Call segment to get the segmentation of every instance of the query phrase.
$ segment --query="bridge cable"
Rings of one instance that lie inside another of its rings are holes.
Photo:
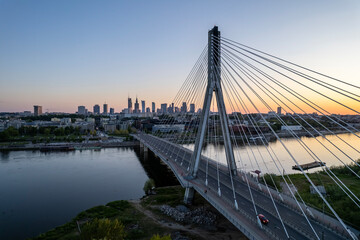
[[[337,117],[333,115],[332,116],[338,121],[336,121],[325,114],[322,113],[319,109],[323,110],[325,112],[330,115],[332,113],[330,113],[326,110],[313,102],[307,98],[296,92],[286,86],[287,89],[290,89],[290,92],[288,91],[290,93],[294,95],[299,95],[307,101],[317,107],[318,108],[313,107],[313,106],[306,102],[301,99],[304,102],[312,108],[319,112],[320,112],[326,117],[333,122],[351,133],[359,138],[360,138],[360,136],[356,134],[352,131],[339,123],[340,122],[346,125],[356,131],[358,131],[359,130],[355,128]],[[285,78],[289,78],[289,77],[274,69],[270,67],[265,64],[260,62],[253,58],[230,47],[230,49],[252,60],[281,75],[287,77]],[[231,52],[225,48],[222,48],[226,51]],[[330,98],[326,96],[324,96],[327,98]],[[357,112],[356,110],[353,111]]]
[[[242,87],[238,84],[240,88],[249,101],[260,115],[266,123],[270,129],[285,149],[296,164],[303,174],[307,179],[324,202],[331,211],[333,213],[340,223],[349,234],[353,239],[352,232],[348,229],[342,220],[328,202],[322,195],[320,192],[309,177],[304,171],[292,154],[283,142],[265,119],[261,113],[251,99],[246,93]],[[229,65],[242,81],[247,85],[249,89],[253,90],[242,78],[232,67],[233,66]],[[256,94],[258,98],[262,101],[262,97]]]
[[[311,118],[326,129],[330,131],[332,134],[333,135],[337,135],[324,126],[310,115],[309,115],[302,109],[294,103],[287,98],[286,97],[264,81],[265,85],[266,84],[280,94],[281,96],[285,98],[302,111],[308,116]],[[346,156],[356,165],[360,166],[359,163],[358,163],[342,150],[337,146],[335,145],[329,140],[321,133],[315,129],[319,135],[320,134],[322,136],[331,144],[338,150],[341,152]],[[351,145],[342,139],[343,138],[337,137],[341,140],[356,152],[360,153],[360,151],[355,148]],[[247,65],[251,67],[255,70],[259,72],[258,69],[251,65]],[[267,78],[271,81],[274,79]],[[263,81],[260,77],[259,79],[260,79]],[[244,59],[239,58],[242,60]],[[232,59],[235,61],[237,60]],[[266,76],[264,77],[269,77],[267,76]],[[294,113],[296,114],[295,111]],[[299,116],[298,114],[297,116]]]
[[[308,122],[296,113],[285,103],[280,99],[273,93],[265,87],[254,78],[250,76],[251,77],[248,76],[249,79],[254,82],[255,85],[261,90],[271,99],[279,106],[280,106],[280,104],[270,96],[262,89],[257,85],[257,83],[261,85],[264,88],[271,94],[280,101],[302,120],[316,131],[318,131],[316,129],[311,126]],[[351,172],[357,176],[358,176],[355,172],[339,159],[339,157],[335,154],[320,141],[308,130],[297,120],[291,115],[289,116],[298,124],[303,127],[308,134],[309,134],[320,144],[334,156],[346,166]],[[317,156],[315,157],[324,165],[325,169],[329,171],[349,192],[359,201],[360,201],[347,187],[331,170],[332,169],[328,168]],[[332,176],[330,176],[328,172],[326,172],[333,181],[347,194],[352,201],[352,198],[348,195],[349,194],[348,193],[344,191],[342,187],[334,180]],[[243,71],[240,66],[238,66],[240,71],[241,71],[246,75]],[[357,203],[353,200],[355,204],[359,207],[358,203]],[[286,113],[288,113],[285,108],[284,109]],[[257,76],[256,73],[255,76]],[[330,142],[330,143],[334,144],[331,142]],[[329,141],[327,138],[326,139]]]
[[[303,69],[317,74],[328,78],[336,81],[347,85],[352,87],[360,89],[360,86],[357,86],[341,80],[335,78],[321,73],[310,69],[294,63],[283,59],[270,54],[264,52],[248,46],[237,42],[229,39],[227,38],[221,37],[222,39],[227,40],[232,42],[250,49],[261,53],[263,54],[274,58],[290,64],[292,65]]]

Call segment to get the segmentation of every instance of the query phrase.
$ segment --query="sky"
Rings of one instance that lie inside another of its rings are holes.
[[[269,1],[223,1],[201,0],[163,1],[104,1],[40,0],[34,1],[0,0],[0,112],[33,111],[33,105],[43,105],[43,111],[58,112],[76,112],[79,105],[83,105],[92,111],[93,105],[107,103],[118,112],[127,106],[127,96],[145,101],[148,107],[153,100],[158,106],[162,103],[170,103],[180,88],[207,42],[207,31],[217,24],[223,37],[229,38],[359,86],[360,82],[360,1],[352,0],[287,1],[283,0]]]

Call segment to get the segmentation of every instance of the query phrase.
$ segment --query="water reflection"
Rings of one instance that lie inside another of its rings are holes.
[[[300,164],[303,164],[313,162],[319,158],[329,166],[338,166],[343,165],[341,162],[348,164],[352,163],[351,159],[355,160],[360,159],[360,154],[342,141],[339,137],[348,143],[356,149],[360,146],[360,139],[352,134],[340,134],[336,136],[332,135],[327,135],[326,138],[320,136],[315,138],[307,137],[301,137],[302,142],[308,146],[315,155],[309,154],[297,140],[292,138],[286,138],[281,140],[287,148]],[[267,146],[251,144],[251,146],[241,145],[234,146],[234,152],[238,168],[250,171],[259,170],[264,173],[269,172],[277,174],[281,174],[284,168],[286,173],[299,173],[298,171],[292,170],[292,166],[296,165],[294,161],[279,141],[272,141]],[[226,164],[224,144],[219,144],[207,143],[204,147],[202,154],[220,162]],[[193,149],[193,144],[186,145],[186,148]],[[344,151],[346,155],[340,152],[336,147]],[[319,170],[319,169],[308,170],[312,172]],[[322,145],[326,146],[330,151],[324,148]],[[341,161],[336,158],[333,154],[334,153]],[[328,142],[331,141],[334,145]]]
[[[140,161],[147,175],[154,180],[157,187],[179,185],[179,183],[174,175],[170,169],[163,163],[161,159],[155,156],[153,152],[149,151],[151,150],[145,152],[140,150],[140,147],[135,147],[134,150]]]
[[[169,169],[164,165],[150,151],[147,156],[142,154],[138,148],[126,148],[119,148],[103,149],[99,151],[89,150],[65,152],[16,151],[0,153],[0,239],[22,239],[36,235],[68,221],[81,211],[88,208],[120,199],[136,199],[143,196],[143,187],[145,182],[149,177],[154,179],[157,186],[178,184]]]
[[[0,151],[0,161],[3,163],[7,163],[9,160],[9,151]]]

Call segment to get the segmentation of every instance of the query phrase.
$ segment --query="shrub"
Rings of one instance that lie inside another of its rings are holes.
[[[171,239],[170,235],[166,235],[162,237],[161,238],[159,234],[156,234],[155,236],[154,234],[150,240],[171,240]]]
[[[104,239],[118,240],[122,240],[126,238],[126,233],[124,229],[124,225],[116,219],[115,220],[103,219],[98,219],[96,218],[90,222],[87,222],[82,228],[81,234],[80,235],[80,239],[83,240]]]

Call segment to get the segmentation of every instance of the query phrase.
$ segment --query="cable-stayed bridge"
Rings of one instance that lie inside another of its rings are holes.
[[[169,108],[165,108],[161,118],[151,134],[144,131],[134,135],[146,151],[150,149],[170,167],[182,186],[186,188],[184,202],[191,203],[195,190],[201,195],[250,239],[358,239],[359,232],[339,216],[328,197],[315,183],[315,179],[304,170],[311,166],[323,170],[323,174],[317,174],[317,180],[326,185],[321,179],[321,175],[326,175],[349,202],[348,209],[360,209],[360,196],[352,191],[353,187],[325,163],[330,159],[343,166],[345,173],[359,181],[360,167],[359,156],[360,136],[356,119],[360,119],[360,87],[315,71],[220,36],[217,26],[208,32],[208,43]],[[331,216],[309,206],[296,188],[288,174],[292,171],[284,166],[284,161],[291,161],[303,175],[304,179],[318,197]],[[208,156],[203,155],[204,147],[210,143],[224,149],[226,162],[221,162],[217,150]],[[290,137],[297,140],[298,150],[290,149],[285,140],[281,136],[279,127]],[[271,147],[269,136],[276,139],[286,154],[280,154]],[[266,176],[260,173],[274,173],[281,177],[283,185],[281,191],[271,174]],[[347,133],[355,137],[358,144],[350,143],[337,132]],[[332,114],[329,108],[348,113],[351,119],[345,119],[341,116]],[[245,146],[248,160],[245,164],[245,156],[233,150]],[[310,145],[301,138],[302,134],[314,138],[315,143]],[[299,160],[300,151],[311,163],[307,165],[302,164]],[[262,224],[259,214],[263,214],[269,219],[269,224]],[[202,109],[196,110],[195,106],[202,105]],[[189,112],[186,103],[191,103]],[[255,171],[260,177],[253,177]],[[329,157],[323,158],[325,152]],[[360,222],[354,222],[355,227]]]

